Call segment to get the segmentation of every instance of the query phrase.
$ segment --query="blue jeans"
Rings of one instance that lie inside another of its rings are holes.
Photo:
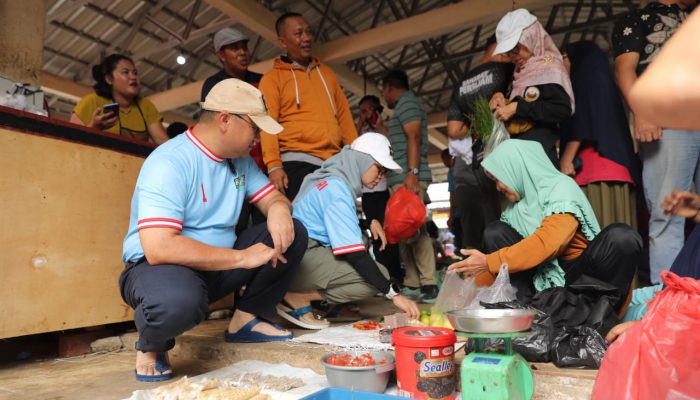
[[[671,193],[674,189],[689,190],[694,179],[696,188],[700,187],[699,161],[700,157],[700,132],[664,129],[662,139],[654,142],[640,144],[640,154],[643,164],[643,176],[644,192],[650,214],[649,225],[650,280],[655,284],[660,283],[660,271],[669,269],[683,246],[684,238],[684,218],[676,216],[670,217],[665,215],[660,205],[664,197]]]

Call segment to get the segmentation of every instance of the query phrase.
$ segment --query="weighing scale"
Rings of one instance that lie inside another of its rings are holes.
[[[534,379],[528,363],[520,354],[512,351],[512,338],[527,336],[530,331],[506,333],[472,333],[455,331],[456,335],[473,339],[475,343],[475,350],[464,358],[461,365],[461,391],[463,400],[527,400],[531,399],[534,391]],[[505,353],[486,352],[485,341],[489,339],[503,339],[505,343]]]

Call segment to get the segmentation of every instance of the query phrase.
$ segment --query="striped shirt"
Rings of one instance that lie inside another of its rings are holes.
[[[389,171],[387,178],[387,182],[389,186],[395,185],[403,182],[409,170],[408,161],[408,142],[406,134],[403,127],[407,123],[419,120],[421,121],[420,164],[418,167],[420,172],[418,177],[420,181],[432,182],[432,175],[428,165],[428,137],[427,114],[420,99],[415,96],[412,92],[406,91],[398,97],[394,113],[388,124],[389,138],[393,151],[393,159],[403,168],[403,172],[399,173]]]

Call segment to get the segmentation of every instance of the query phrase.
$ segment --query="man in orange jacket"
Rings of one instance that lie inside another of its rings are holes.
[[[291,200],[295,197],[305,176],[320,167],[323,161],[340,151],[343,145],[349,145],[358,136],[346,97],[332,70],[311,55],[314,35],[307,21],[298,13],[286,13],[277,19],[276,28],[279,42],[287,54],[275,59],[273,69],[264,75],[259,86],[265,97],[269,115],[285,128],[280,135],[272,135],[262,132],[261,139],[263,157],[271,183]]]

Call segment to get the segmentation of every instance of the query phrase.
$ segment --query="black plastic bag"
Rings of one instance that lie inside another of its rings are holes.
[[[550,315],[556,332],[560,332],[560,328],[572,328],[582,326],[587,326],[595,328],[604,337],[609,330],[619,322],[613,306],[619,299],[617,288],[610,284],[588,276],[583,275],[575,282],[568,286],[547,289],[537,293],[526,303]]]
[[[535,308],[527,306],[516,300],[516,301],[496,303],[491,304],[481,303],[485,308],[500,309],[531,309],[536,312],[530,332],[527,336],[512,339],[513,350],[523,356],[527,361],[534,362],[550,362],[552,358],[550,354],[554,337],[554,328],[551,319],[549,315]],[[503,340],[493,340],[487,344],[503,346]]]
[[[552,347],[552,361],[557,367],[564,368],[587,368],[598,369],[601,364],[607,348],[606,342],[598,331],[588,326],[582,326],[571,328],[564,328],[558,332]]]

